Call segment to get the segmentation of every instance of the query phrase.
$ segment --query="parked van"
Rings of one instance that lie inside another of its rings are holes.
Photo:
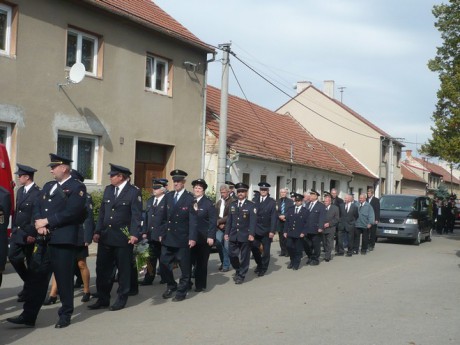
[[[14,190],[15,184],[13,180],[11,167],[8,155],[6,148],[4,144],[0,144],[0,185],[6,189],[10,192],[11,200],[11,217],[13,214],[15,206],[14,201]],[[11,226],[8,229],[8,238],[11,234]]]
[[[377,238],[384,238],[407,239],[412,240],[414,244],[419,245],[423,240],[431,242],[433,220],[432,222],[432,203],[430,198],[424,196],[404,195],[385,195],[380,198],[380,219],[377,228]]]

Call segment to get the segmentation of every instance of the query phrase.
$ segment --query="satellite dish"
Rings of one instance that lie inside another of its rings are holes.
[[[85,75],[86,72],[85,67],[82,63],[78,62],[77,62],[70,69],[68,78],[70,81],[71,82],[76,84],[81,82],[84,79]]]

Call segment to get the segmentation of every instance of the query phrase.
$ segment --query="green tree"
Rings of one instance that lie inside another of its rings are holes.
[[[435,26],[441,34],[443,42],[442,46],[437,48],[437,53],[436,57],[428,62],[428,66],[430,70],[439,74],[440,84],[440,88],[437,94],[438,101],[432,117],[434,124],[431,128],[432,132],[432,138],[425,144],[421,148],[421,153],[440,158],[449,162],[460,163],[460,0],[451,0],[446,4],[434,5],[432,13],[436,19]]]
[[[450,194],[446,185],[447,184],[441,183],[440,183],[436,191],[435,192],[435,197],[439,198],[440,199],[448,199],[450,196]]]

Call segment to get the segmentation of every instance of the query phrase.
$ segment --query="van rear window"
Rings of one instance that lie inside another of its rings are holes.
[[[416,201],[417,199],[413,197],[404,196],[400,195],[394,195],[390,196],[382,196],[380,202],[380,210],[392,210],[409,211],[413,211],[417,209]]]

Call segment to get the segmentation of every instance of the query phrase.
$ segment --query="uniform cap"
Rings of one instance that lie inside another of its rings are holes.
[[[225,181],[225,184],[229,185],[231,187],[235,187],[235,184],[231,181],[227,180],[229,181]]]
[[[265,188],[267,189],[271,187],[271,185],[269,183],[265,182],[261,182],[257,185],[261,188],[259,189]]]
[[[291,193],[291,195],[293,194],[292,198],[293,196],[295,199],[295,201],[303,201],[303,195],[298,193]]]
[[[79,180],[80,182],[84,182],[84,178],[85,179],[82,174],[78,171],[74,169],[73,168],[70,172],[72,178]]]
[[[33,175],[37,170],[29,166],[23,165],[18,163],[17,166],[18,168],[15,174],[20,175],[29,175],[33,176]]]
[[[178,169],[176,169],[170,172],[170,176],[172,176],[173,181],[181,181],[185,179],[188,175],[185,171]]]
[[[235,184],[235,189],[240,190],[246,190],[246,192],[249,188],[250,187],[246,184],[241,182]]]
[[[52,167],[60,165],[72,165],[70,164],[74,161],[73,160],[60,156],[59,156],[56,154],[51,153],[49,154],[50,158],[50,162],[47,166]]]
[[[316,190],[312,189],[311,190],[309,193],[310,194],[316,194],[317,196],[321,196],[320,195]]]
[[[113,175],[124,174],[128,175],[128,176],[132,174],[130,170],[128,168],[110,163],[110,170],[108,173],[108,175]]]
[[[203,186],[201,187],[205,190],[206,190],[208,186],[205,180],[203,179],[197,179],[193,181],[192,182],[192,186],[195,187],[197,185]]]
[[[169,180],[161,178],[160,178],[156,178],[152,180],[152,188],[155,189],[159,189],[163,187],[166,187],[168,183],[166,182]]]

